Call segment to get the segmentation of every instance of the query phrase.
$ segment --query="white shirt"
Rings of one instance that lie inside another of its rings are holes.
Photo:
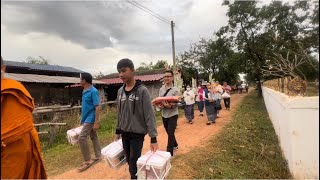
[[[186,105],[191,105],[195,103],[195,95],[193,91],[192,90],[188,91],[188,90],[184,92],[183,95],[184,99],[186,103]]]

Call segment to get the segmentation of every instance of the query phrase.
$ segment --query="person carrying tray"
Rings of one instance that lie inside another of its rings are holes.
[[[178,145],[177,141],[175,137],[175,130],[177,126],[178,114],[178,108],[177,103],[168,103],[167,101],[163,101],[162,103],[157,106],[162,110],[162,116],[163,124],[168,135],[167,151],[171,153],[171,156],[173,156],[173,150],[178,149]],[[178,88],[173,86],[173,82],[174,78],[173,75],[173,71],[169,70],[167,70],[164,75],[164,81],[165,85],[161,87],[159,91],[159,95],[160,97],[171,96],[181,96],[181,95]]]

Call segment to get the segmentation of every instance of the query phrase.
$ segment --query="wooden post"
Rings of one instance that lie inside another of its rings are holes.
[[[50,128],[48,132],[48,146],[50,147],[53,143],[57,134],[58,125],[49,125],[49,129]]]

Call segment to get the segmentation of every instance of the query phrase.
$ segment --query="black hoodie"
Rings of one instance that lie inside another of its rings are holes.
[[[117,106],[118,104],[117,113],[117,121],[116,126],[117,130],[116,133],[118,134],[121,132],[128,132],[142,134],[149,134],[153,141],[157,135],[157,130],[155,116],[153,107],[151,101],[150,95],[147,88],[143,85],[142,85],[140,80],[136,80],[135,86],[133,88],[129,93],[125,93],[125,84],[118,90],[117,99]]]

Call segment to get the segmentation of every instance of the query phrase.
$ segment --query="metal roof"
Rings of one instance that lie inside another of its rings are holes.
[[[147,82],[158,81],[162,79],[164,75],[165,74],[155,74],[151,75],[145,75],[135,76],[136,81],[137,80],[141,80],[143,82]],[[119,78],[112,78],[108,79],[100,79],[99,81],[105,82],[105,83],[109,85],[112,84],[121,84],[124,82]]]
[[[47,71],[64,72],[79,73],[83,73],[84,71],[76,69],[72,67],[63,66],[53,65],[44,65],[28,63],[24,62],[10,61],[4,61],[4,64],[8,67],[15,67],[24,68],[30,70],[38,70]]]
[[[22,74],[10,73],[6,73],[5,77],[10,78],[16,80],[20,82],[24,82],[41,83],[57,83],[75,84],[80,82],[80,76],[79,78],[75,77],[57,76],[38,75],[34,74]],[[101,81],[95,80],[93,80],[93,84],[106,84],[106,83]]]

